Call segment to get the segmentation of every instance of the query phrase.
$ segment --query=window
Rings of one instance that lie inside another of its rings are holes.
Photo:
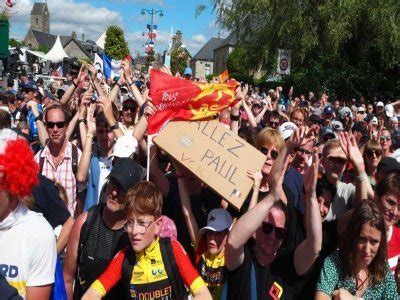
[[[36,25],[40,24],[39,23],[39,19],[37,17],[36,19]]]

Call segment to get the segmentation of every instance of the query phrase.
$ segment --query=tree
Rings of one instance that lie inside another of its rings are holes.
[[[43,45],[39,45],[38,49],[37,50],[46,54],[46,53],[50,51],[50,50],[47,46]]]
[[[155,56],[155,52],[154,49],[149,49],[146,54],[147,54],[146,61],[146,66],[149,67],[153,63],[155,59],[154,54]]]
[[[228,71],[231,73],[236,73],[245,75],[249,75],[250,72],[245,48],[238,46],[230,53],[228,57],[227,62]]]
[[[25,46],[24,42],[23,41],[19,41],[13,38],[10,38],[9,41],[9,46],[12,47],[20,47]]]
[[[305,0],[300,1],[256,0],[239,0],[235,1],[213,0],[211,4],[217,12],[219,23],[228,30],[235,33],[239,44],[245,49],[249,67],[254,70],[261,66],[264,71],[270,72],[276,69],[278,49],[292,49],[292,74],[288,79],[305,89],[320,91],[324,89],[332,90],[339,97],[352,97],[363,94],[371,97],[378,94],[389,96],[400,96],[400,7],[397,1],[386,0],[382,1],[358,1],[354,0],[342,1],[329,0],[325,1]],[[204,3],[197,8],[204,11]]]
[[[124,36],[124,32],[122,28],[118,26],[114,25],[108,27],[106,32],[105,47],[104,51],[105,49],[106,54],[113,58],[117,60],[120,60],[124,58],[130,53],[129,48]]]
[[[181,74],[183,74],[184,69],[187,67],[188,53],[185,48],[180,47],[176,49],[174,49],[171,53],[171,71],[174,75],[177,71]]]

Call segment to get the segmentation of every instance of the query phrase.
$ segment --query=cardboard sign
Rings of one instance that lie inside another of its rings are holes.
[[[263,154],[217,121],[214,120],[210,121],[182,121],[170,122],[154,140],[157,145],[182,164],[236,208],[240,209],[253,185],[253,180],[247,176],[247,170],[261,170],[266,158]]]

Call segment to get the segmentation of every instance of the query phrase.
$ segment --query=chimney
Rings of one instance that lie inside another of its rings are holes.
[[[82,42],[86,41],[84,39],[84,33],[82,33]]]
[[[77,35],[75,31],[74,30],[71,34],[71,36],[73,39],[77,39]]]

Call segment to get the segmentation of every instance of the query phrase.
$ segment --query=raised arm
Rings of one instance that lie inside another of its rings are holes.
[[[38,131],[38,133],[39,141],[42,147],[46,147],[45,146],[49,137],[44,124],[43,116],[41,117],[40,118],[40,113],[37,107],[37,103],[32,100],[27,103],[27,107],[31,109],[33,115],[36,119],[35,123],[37,127]]]
[[[355,205],[361,201],[366,199],[373,200],[374,198],[374,193],[367,176],[365,169],[364,160],[360,151],[357,145],[356,139],[353,134],[349,133],[345,133],[341,132],[339,135],[339,142],[341,147],[348,159],[354,167],[355,171],[356,178],[355,182],[356,184]]]
[[[132,80],[130,63],[128,60],[124,59],[121,65],[128,89],[130,90],[139,107],[140,107],[144,104],[145,100],[136,85],[134,81]]]
[[[308,272],[318,256],[322,245],[322,223],[316,193],[316,188],[318,176],[318,172],[319,160],[317,148],[313,148],[312,166],[308,170],[306,177],[309,179],[304,181],[304,185],[306,193],[306,212],[305,216],[306,222],[306,238],[296,249],[294,255],[294,264],[298,275],[302,275]]]
[[[78,121],[79,117],[79,112],[78,110],[70,121],[67,128],[66,135],[66,139],[69,140],[72,135]]]
[[[260,170],[248,170],[247,173],[248,177],[250,177],[254,182],[253,186],[253,190],[249,205],[248,210],[249,210],[256,206],[256,205],[258,201],[259,192],[262,179],[262,175]]]
[[[87,113],[87,120],[86,118],[87,126],[87,131],[86,135],[85,144],[81,158],[79,162],[76,178],[77,181],[83,183],[87,181],[87,177],[91,158],[92,150],[92,144],[93,140],[96,130],[96,125],[94,115],[94,111],[97,104],[90,104]]]
[[[112,102],[109,98],[105,97],[99,97],[97,101],[97,104],[101,107],[103,111],[108,124],[111,127],[113,127],[113,132],[116,139],[117,139],[122,136],[123,136],[123,133],[119,127],[117,121],[114,116],[113,113],[112,106]]]
[[[135,128],[133,135],[136,139],[139,142],[144,136],[146,132],[148,125],[148,117],[155,114],[155,108],[151,101],[148,101],[144,111],[143,115],[140,119]]]
[[[78,74],[77,78],[76,78],[72,80],[72,83],[65,92],[61,99],[60,100],[60,104],[67,109],[69,109],[69,104],[68,106],[69,101],[73,94],[79,83],[83,81],[84,77],[86,76],[85,71],[86,68],[84,64],[83,63]]]

